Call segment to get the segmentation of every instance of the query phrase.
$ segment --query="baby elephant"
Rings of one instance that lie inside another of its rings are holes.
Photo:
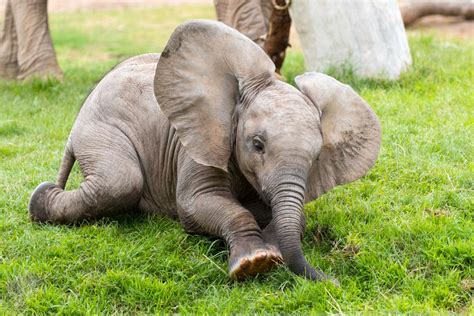
[[[39,185],[31,196],[28,212],[34,221],[64,224],[135,209],[150,213],[164,214],[179,219],[186,231],[223,237],[230,249],[229,276],[238,280],[264,272],[283,261],[293,272],[313,280],[324,280],[329,276],[312,268],[303,255],[301,239],[305,226],[303,204],[315,199],[335,186],[355,180],[363,176],[374,163],[379,151],[381,130],[377,117],[365,102],[349,87],[324,74],[307,73],[296,78],[298,89],[275,79],[273,64],[262,49],[236,30],[214,21],[195,20],[182,24],[175,30],[162,53],[137,56],[124,61],[108,73],[88,96],[77,117],[66,146],[56,184],[46,182]],[[85,178],[79,188],[71,191],[64,191],[69,172],[76,160]]]

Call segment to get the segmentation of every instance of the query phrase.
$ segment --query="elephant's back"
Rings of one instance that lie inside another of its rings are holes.
[[[117,65],[114,69],[117,68],[134,65],[154,64],[156,69],[156,65],[158,62],[161,54],[157,53],[146,53],[148,54],[144,54],[131,57],[127,59],[126,59]]]
[[[99,93],[100,97],[99,103],[101,107],[114,107],[115,110],[120,111],[132,110],[137,113],[143,113],[149,118],[153,118],[152,113],[159,113],[159,107],[155,97],[153,85],[156,68],[160,54],[146,54],[129,58],[119,64],[108,73],[98,85],[96,89]]]
[[[132,116],[137,119],[137,116],[142,116],[151,120],[157,117],[161,112],[153,92],[153,84],[156,67],[159,60],[160,54],[145,54],[132,57],[118,64],[103,77],[87,98],[80,111],[78,118],[85,117],[89,119],[99,119],[104,121],[113,120],[117,118],[122,120]]]
[[[132,145],[123,148],[131,148],[134,152],[129,154],[135,155],[145,178],[145,186],[140,207],[148,211],[165,213],[173,217],[175,208],[174,189],[170,190],[174,185],[175,179],[175,160],[169,147],[173,145],[174,147],[179,146],[170,142],[170,135],[174,134],[167,118],[161,111],[154,94],[153,85],[156,67],[160,54],[147,54],[130,58],[122,62],[112,69],[98,84],[88,97],[79,114],[72,132],[73,142],[84,143],[80,138],[95,138],[99,139],[101,135],[86,135],[81,131],[81,126],[94,126],[96,130],[110,129],[121,135],[125,135],[128,143]]]

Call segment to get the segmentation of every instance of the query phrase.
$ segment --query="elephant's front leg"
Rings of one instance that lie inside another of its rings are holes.
[[[272,212],[270,207],[257,197],[250,200],[242,202],[242,205],[252,213],[262,231],[262,238],[267,244],[272,245],[279,251],[277,235],[275,226],[274,221],[272,217]]]
[[[264,273],[282,261],[281,255],[277,248],[263,240],[262,231],[251,213],[243,207],[228,193],[219,192],[219,194],[211,193],[203,194],[198,197],[185,209],[180,211],[180,219],[187,231],[197,233],[203,233],[221,237],[225,240],[229,247],[230,252],[229,265],[229,274],[231,278],[239,280],[249,276]]]
[[[208,234],[224,238],[230,250],[229,265],[229,275],[235,279],[241,279],[265,272],[283,260],[280,253],[274,246],[265,242],[262,237],[262,231],[252,213],[239,202],[231,192],[231,183],[229,174],[219,169],[199,164],[185,155],[179,163],[178,172],[176,198],[177,196],[178,216],[187,232]]]

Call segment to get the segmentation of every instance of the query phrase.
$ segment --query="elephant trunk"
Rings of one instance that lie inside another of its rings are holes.
[[[303,254],[301,240],[305,225],[305,221],[303,209],[305,194],[305,182],[307,172],[301,172],[297,176],[293,171],[291,175],[285,174],[281,175],[273,194],[271,201],[273,217],[279,245],[284,261],[291,271],[297,274],[313,280],[321,280],[325,278],[324,274],[315,270],[307,261]]]

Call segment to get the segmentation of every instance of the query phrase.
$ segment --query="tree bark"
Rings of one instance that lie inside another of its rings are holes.
[[[47,0],[30,0],[26,1],[22,0],[18,1],[8,0],[5,15],[5,21],[0,44],[0,76],[4,76],[5,78],[22,80],[31,77],[49,78],[50,77],[58,78],[62,76],[62,72],[58,64],[55,51],[52,42],[49,29],[47,11]]]
[[[288,9],[287,0],[275,0],[276,5],[273,9],[269,20],[267,33],[263,48],[275,64],[277,74],[279,74],[285,58],[286,53],[286,49],[289,45],[289,39],[291,24],[291,18]]]
[[[411,57],[407,39],[397,0],[367,0],[363,1],[327,0],[313,0],[309,1],[293,1],[290,7],[290,13],[294,24],[299,36],[305,59],[305,64],[308,71],[326,72],[332,69],[342,72],[348,68],[357,76],[369,78],[381,78],[393,80],[399,78],[400,74],[408,69],[411,64]]]
[[[288,46],[289,36],[291,24],[291,19],[287,8],[283,8],[278,9],[279,6],[285,7],[288,0],[274,0],[277,6],[273,5],[272,0],[214,0],[218,20],[236,29],[251,39],[265,50],[275,64],[278,75],[285,57],[285,51]]]
[[[435,1],[418,2],[409,2],[400,4],[400,9],[405,26],[410,26],[419,19],[425,16],[433,15],[456,16],[461,16],[467,19],[474,19],[474,2],[468,0],[453,2]]]

